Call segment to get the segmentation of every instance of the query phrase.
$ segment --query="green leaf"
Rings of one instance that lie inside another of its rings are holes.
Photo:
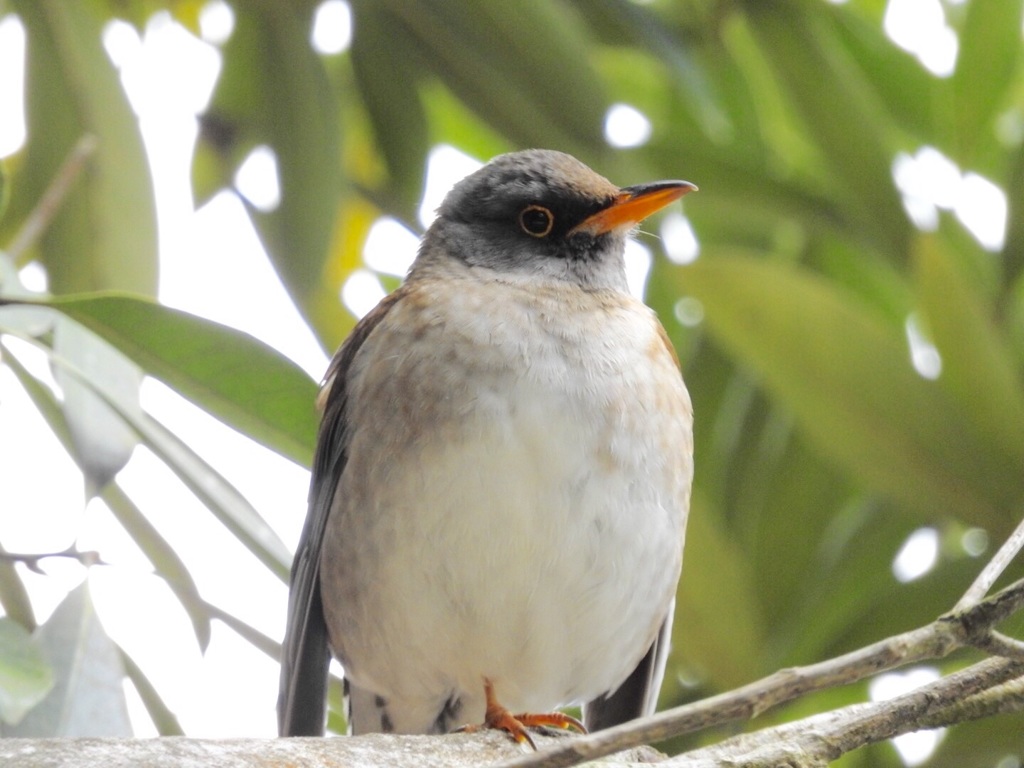
[[[33,634],[33,641],[53,665],[55,684],[48,696],[17,725],[3,729],[4,736],[25,738],[60,737],[126,737],[132,734],[122,684],[124,673],[117,648],[104,631],[99,621],[86,582],[69,593],[46,622]]]
[[[353,8],[353,26],[358,32],[353,38],[351,53],[352,68],[360,95],[369,115],[374,135],[386,161],[392,197],[396,207],[413,216],[422,195],[425,170],[424,160],[429,149],[426,115],[418,93],[421,70],[411,58],[395,54],[395,47],[412,45],[403,27],[395,22],[394,18],[377,4],[354,3]]]
[[[832,522],[850,502],[853,492],[850,481],[812,449],[802,432],[795,427],[792,416],[785,408],[771,408],[762,429],[745,431],[740,437],[741,444],[749,445],[748,460],[728,477],[737,488],[728,511],[751,573],[757,573],[757,597],[767,634],[776,641],[762,644],[760,652],[761,672],[767,672],[780,662],[776,654],[788,645],[776,640],[798,628],[801,634],[813,634],[823,629],[815,622],[793,622],[793,613],[816,562],[833,538]]]
[[[1007,197],[1008,211],[1006,238],[1004,246],[999,256],[1003,272],[1003,284],[1007,290],[1011,290],[1024,271],[1024,145],[1019,145],[1007,161],[1008,169],[1005,189]]]
[[[281,200],[275,209],[262,211],[244,201],[277,272],[302,315],[321,333],[345,322],[346,315],[329,280],[325,280],[339,197],[345,190],[341,151],[338,99],[327,78],[323,63],[309,43],[313,3],[282,3],[277,0],[258,0],[234,5],[235,28],[223,51],[223,68],[204,122],[204,130],[196,155],[195,170],[210,174],[209,167],[220,164],[227,184],[244,157],[257,145],[266,145],[275,153]]]
[[[10,195],[10,187],[7,168],[7,164],[4,159],[0,159],[0,220],[1,222],[6,211]]]
[[[656,10],[634,3],[626,3],[615,0],[576,0],[573,4],[589,26],[612,36],[618,53],[630,55],[643,54],[647,61],[636,67],[624,68],[617,73],[624,78],[640,79],[658,62],[668,69],[678,90],[674,100],[685,107],[706,135],[716,137],[732,130],[729,118],[721,108],[720,95],[713,86],[702,62],[697,55],[696,46],[690,46],[684,36],[689,30],[678,31],[657,17]],[[692,9],[693,17],[687,20],[694,28],[706,20],[699,17],[699,11]]]
[[[469,155],[476,158],[487,159],[510,150],[509,141],[496,130],[482,120],[480,116],[439,83],[427,83],[425,90],[427,94],[425,106],[431,128],[431,138],[435,143],[452,145]]]
[[[184,563],[173,548],[117,484],[107,484],[102,493],[102,497],[114,516],[135,542],[153,565],[156,573],[163,579],[182,605],[189,617],[201,651],[207,651],[211,637],[211,622],[196,584]]]
[[[128,463],[137,442],[135,435],[118,414],[84,382],[78,376],[68,375],[64,367],[58,365],[53,374],[63,393],[62,407],[71,433],[75,458],[86,478],[88,498],[96,495]],[[139,396],[142,375],[138,368],[107,343],[69,317],[58,316],[55,323],[53,343],[54,354],[68,361],[79,371],[90,377],[104,382],[106,391],[115,397],[121,409],[141,415]]]
[[[0,606],[7,617],[16,622],[29,631],[34,630],[36,626],[36,621],[31,602],[24,584],[14,564],[0,559]],[[0,355],[4,350],[0,346]]]
[[[879,542],[885,554],[890,555],[889,562],[879,563],[870,574],[862,568],[842,575],[841,599],[851,598],[860,604],[861,613],[850,617],[849,625],[841,644],[825,649],[830,655],[876,642],[879,638],[927,624],[950,609],[978,575],[983,563],[966,556],[958,541],[955,554],[951,557],[940,549],[939,558],[933,568],[923,576],[905,583],[897,583],[891,568],[894,551],[885,547],[889,542]],[[875,597],[870,602],[856,598],[856,592],[866,592],[857,580],[857,570],[869,586],[867,592]],[[822,607],[823,612],[830,613],[829,596],[825,595]],[[873,531],[865,530],[863,536],[869,541],[875,538]],[[963,663],[963,659],[955,659],[952,664]],[[887,525],[879,521],[880,528]],[[888,584],[882,578],[888,576]]]
[[[184,736],[184,732],[177,718],[163,700],[143,671],[125,651],[119,647],[120,657],[127,677],[131,680],[159,734],[163,736]]]
[[[219,620],[256,648],[275,661],[281,659],[281,644],[228,612],[208,603],[207,608],[212,616]]]
[[[27,712],[43,700],[54,684],[52,671],[40,650],[33,642],[28,631],[17,622],[7,617],[0,617],[0,720],[9,725],[15,725],[20,722]]]
[[[166,464],[229,531],[278,577],[287,582],[292,555],[275,532],[236,488],[176,436],[151,417],[133,408],[123,408],[115,393],[102,378],[94,379],[62,358],[54,358],[56,369],[64,371],[68,379],[80,382],[105,404],[154,454]],[[117,498],[104,496],[117,516],[128,515],[120,521],[129,530],[146,553],[158,555],[151,559],[161,576],[168,580],[193,619],[201,646],[205,647],[209,634],[205,614],[197,608],[198,593],[186,570],[163,540],[153,541],[158,535],[147,527],[148,523],[142,519],[134,528],[129,524],[138,517],[138,512],[129,501],[119,501],[121,490],[113,486],[110,490]],[[58,437],[73,456],[71,433],[63,412],[50,391],[33,378],[20,364],[16,356],[8,354],[5,360]],[[153,551],[147,548],[147,544],[157,548]]]
[[[198,588],[184,564],[169,544],[149,522],[134,504],[115,483],[106,483],[100,494],[113,514],[153,565],[156,572],[163,579],[182,604],[191,621],[201,650],[205,651],[210,641],[210,619],[205,610],[205,604],[199,596]],[[7,353],[5,360],[56,436],[72,456],[79,460],[73,446],[73,436],[62,409],[49,389],[38,381],[21,365],[16,356]],[[104,390],[91,388],[89,380],[82,378],[82,372],[63,367],[68,379],[74,379],[107,406],[120,422],[137,429],[143,416],[115,410],[111,396]]]
[[[680,284],[703,303],[709,330],[744,364],[751,367],[774,395],[794,413],[801,427],[820,449],[868,483],[925,515],[954,514],[982,525],[1006,526],[1005,511],[1018,495],[1019,478],[990,463],[990,451],[969,438],[963,415],[935,382],[924,380],[911,368],[907,347],[898,329],[886,326],[870,310],[820,279],[789,267],[741,256],[717,255],[680,270]]]
[[[842,202],[844,212],[862,225],[865,236],[880,238],[875,243],[898,254],[903,251],[909,227],[891,176],[892,151],[895,144],[891,120],[873,89],[846,54],[828,20],[829,11],[824,3],[770,4],[747,3],[744,7],[749,15],[749,27],[773,66],[793,105],[801,113],[806,131],[819,146],[833,197]]]
[[[552,146],[579,153],[603,151],[602,126],[607,105],[600,80],[590,65],[584,28],[561,6],[536,0],[512,3],[495,0],[457,4],[436,0],[393,0],[386,5],[419,44],[413,53],[479,116],[521,146]],[[391,49],[392,56],[409,56],[411,51]]]
[[[229,425],[302,465],[310,465],[318,422],[314,405],[318,387],[299,367],[263,343],[244,333],[140,298],[118,295],[104,295],[51,300],[48,305],[83,324],[113,345],[146,372],[164,382]]]
[[[835,41],[843,45],[852,63],[860,70],[874,95],[883,102],[886,112],[914,137],[913,142],[917,144],[937,144],[945,130],[936,118],[936,104],[939,100],[940,80],[927,71],[913,55],[895,45],[881,29],[881,18],[867,19],[849,9],[831,6],[822,10],[822,18],[827,20]]]
[[[749,567],[749,560],[713,515],[713,510],[697,492],[692,497],[682,577],[680,581],[673,634],[674,644],[687,664],[694,664],[720,689],[727,689],[756,678],[761,671],[759,649],[762,644],[764,635],[754,576]]]
[[[288,581],[292,558],[292,554],[274,530],[237,489],[167,428],[145,415],[140,421],[133,423],[145,443],[208,508],[227,529],[255,556],[284,582]]]
[[[77,177],[39,243],[39,254],[47,268],[50,289],[56,293],[108,289],[124,290],[147,295],[155,293],[157,276],[157,243],[155,204],[149,168],[136,119],[119,82],[118,75],[102,47],[102,23],[94,4],[59,0],[12,0],[10,6],[20,15],[27,32],[27,120],[28,138],[25,161],[12,181],[13,193],[8,219],[23,223],[80,139],[93,136],[97,149],[89,160],[88,170]]]
[[[906,538],[919,524],[908,515],[902,515],[891,505],[863,498],[834,511],[819,544],[811,554],[804,573],[804,580],[793,596],[793,604],[776,626],[774,662],[780,665],[805,664],[856,648],[848,639],[851,633],[868,634],[872,643],[895,631],[904,631],[913,627],[900,624],[900,612],[895,612],[864,625],[874,606],[899,588],[891,568],[893,560]]]
[[[927,762],[928,768],[962,768],[966,766],[999,766],[1000,761],[1018,760],[1021,753],[1021,735],[1024,731],[1024,713],[1010,712],[999,716],[960,724],[946,731],[945,738],[939,742],[935,755]]]
[[[970,280],[957,268],[941,240],[933,236],[923,236],[918,239],[915,262],[921,302],[931,334],[942,360],[941,384],[957,398],[960,408],[968,417],[980,440],[992,448],[989,454],[1000,454],[1007,473],[1024,465],[1024,384],[1021,380],[1017,363],[992,320],[992,311],[972,288]]]
[[[959,160],[970,163],[980,147],[991,145],[995,117],[1017,91],[1013,86],[1021,51],[1022,12],[1024,5],[1020,0],[1003,0],[996,2],[975,1],[966,4],[966,16],[960,32],[956,67],[951,83],[956,104],[951,113],[956,127],[956,142],[959,148]]]

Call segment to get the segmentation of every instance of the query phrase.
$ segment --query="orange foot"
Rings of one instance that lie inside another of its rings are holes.
[[[484,723],[477,725],[468,725],[457,729],[462,732],[474,732],[485,728],[505,730],[519,743],[527,742],[535,751],[537,747],[526,728],[551,727],[566,729],[574,729],[582,733],[587,733],[585,726],[577,719],[559,712],[540,714],[523,713],[514,715],[496,700],[493,683],[485,677],[484,681],[486,700],[486,707]]]

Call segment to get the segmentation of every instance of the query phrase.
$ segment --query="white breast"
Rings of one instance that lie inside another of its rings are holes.
[[[395,306],[362,347],[349,377],[351,435],[348,462],[328,528],[322,576],[335,599],[326,605],[329,626],[346,628],[331,640],[355,683],[426,713],[453,694],[462,698],[471,718],[482,715],[482,677],[492,678],[502,703],[514,711],[542,711],[609,692],[631,671],[654,638],[678,579],[692,465],[691,413],[685,389],[648,309],[625,296],[554,290],[538,295],[497,283],[471,296],[448,283],[424,286],[432,301],[406,300]],[[413,714],[396,728],[419,730]]]

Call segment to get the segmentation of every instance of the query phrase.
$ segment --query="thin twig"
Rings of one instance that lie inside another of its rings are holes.
[[[11,259],[17,262],[20,255],[31,247],[46,230],[52,220],[60,209],[73,184],[84,168],[87,160],[95,153],[99,143],[94,135],[89,134],[82,137],[71,150],[36,206],[29,215],[6,250]]]
[[[982,637],[972,641],[970,644],[974,647],[987,652],[992,655],[1024,662],[1024,643],[1001,633],[991,630]]]
[[[1024,546],[1024,519],[1017,527],[987,564],[979,575],[957,603],[953,610],[957,611],[980,602],[989,591],[994,583]]]
[[[43,553],[14,553],[0,550],[0,561],[16,563],[22,563],[32,571],[40,574],[44,573],[38,565],[41,560],[49,558],[66,558],[76,560],[86,567],[97,565],[107,565],[98,552],[93,550],[80,551],[73,546],[63,551]]]

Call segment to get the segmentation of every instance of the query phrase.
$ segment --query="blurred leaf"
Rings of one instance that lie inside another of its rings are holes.
[[[832,33],[831,39],[844,47],[852,64],[860,69],[875,96],[883,101],[887,113],[911,135],[914,144],[936,144],[945,132],[941,122],[936,120],[937,104],[940,100],[941,83],[933,76],[908,52],[895,45],[889,37],[881,32],[881,18],[866,19],[849,9],[822,5],[820,18],[827,23]]]
[[[23,738],[62,737],[126,737],[132,734],[122,684],[124,672],[117,648],[104,631],[98,619],[85,581],[69,593],[46,622],[33,634],[33,641],[53,665],[55,685],[43,701],[29,712],[17,726],[3,728],[3,736]]]
[[[0,159],[0,220],[1,222],[6,211],[10,195],[10,186],[8,178],[7,164],[4,159]]]
[[[190,619],[201,650],[205,651],[210,641],[210,621],[198,592],[198,588],[183,562],[168,543],[115,483],[107,483],[100,491],[101,496],[117,519],[179,600]],[[8,354],[5,361],[26,391],[33,403],[70,455],[77,458],[73,448],[73,437],[64,412],[49,389],[36,380],[20,363],[16,356]],[[88,379],[81,378],[81,372],[65,369],[68,379],[75,378],[82,386],[89,387]],[[105,392],[90,388],[90,392],[106,406],[111,407]],[[124,425],[127,414],[112,409],[112,414]],[[133,426],[143,417],[139,414],[126,423]]]
[[[333,215],[344,187],[337,99],[326,76],[322,62],[309,45],[313,2],[283,3],[274,0],[257,0],[234,5],[235,28],[223,51],[223,68],[205,118],[195,168],[205,174],[205,185],[209,190],[211,169],[220,163],[223,184],[230,184],[240,162],[258,145],[267,145],[275,154],[281,201],[273,210],[259,210],[243,198],[278,274],[300,312],[319,333],[345,322],[345,313],[323,276],[334,223]]]
[[[827,649],[830,654],[843,650],[850,650],[876,641],[880,638],[930,623],[938,616],[950,610],[980,571],[984,562],[966,556],[961,549],[953,558],[942,552],[933,567],[920,577],[901,583],[895,578],[891,565],[897,552],[887,551],[890,555],[889,568],[877,569],[876,574],[889,577],[888,589],[878,582],[874,601],[861,601],[859,606],[861,614],[854,616],[840,646]],[[863,585],[855,585],[856,573],[850,573],[850,579],[844,585],[844,592],[851,595],[860,589],[863,594]],[[964,660],[959,656],[949,663],[957,667],[963,665]]]
[[[288,580],[292,557],[291,553],[274,530],[236,488],[210,466],[194,451],[163,425],[147,415],[133,424],[146,444],[208,508],[217,518],[246,548],[284,582]]]
[[[865,302],[882,313],[887,322],[902,325],[915,306],[915,300],[913,288],[905,274],[881,254],[868,252],[847,240],[825,235],[813,243],[807,257],[808,264],[817,268],[824,275],[841,284],[843,288],[853,292]]]
[[[281,645],[245,622],[224,610],[208,603],[207,608],[211,615],[223,623],[256,648],[275,661],[281,659]]]
[[[810,575],[835,532],[832,527],[835,512],[849,504],[855,494],[847,479],[813,450],[793,423],[792,415],[780,408],[773,408],[762,430],[743,433],[742,443],[751,445],[750,455],[740,474],[734,467],[729,479],[738,487],[731,508],[737,538],[741,541],[751,573],[758,574],[758,601],[770,641],[763,643],[759,654],[762,673],[782,663],[774,656],[786,645],[777,643],[778,638],[789,634],[794,626],[799,626],[802,633],[818,634],[822,627],[815,621],[799,625],[793,619]],[[822,514],[828,509],[834,514]]]
[[[68,361],[77,369],[105,382],[107,390],[116,398],[122,410],[140,414],[139,389],[142,377],[137,368],[108,344],[70,318],[43,307],[23,305],[0,306],[0,329],[25,337],[39,337],[51,333],[53,352]],[[134,434],[124,426],[123,420],[75,376],[66,376],[62,366],[52,371],[63,395],[61,406],[71,437],[68,450],[74,456],[86,479],[86,496],[91,499],[126,464],[136,443]],[[23,286],[15,267],[5,255],[0,252],[0,292],[5,298],[33,300],[46,298],[44,294],[33,293]]]
[[[682,576],[680,583],[673,636],[673,644],[688,664],[693,664],[719,688],[726,689],[755,679],[761,671],[758,652],[764,636],[754,576],[743,552],[712,516],[714,512],[696,492],[692,498]]]
[[[855,499],[829,516],[827,530],[812,555],[802,584],[798,586],[794,602],[783,621],[777,624],[775,664],[785,666],[813,662],[854,648],[847,639],[849,632],[860,630],[876,641],[895,631],[903,631],[913,628],[904,622],[898,627],[879,625],[877,621],[866,627],[861,627],[876,601],[899,590],[892,572],[892,562],[905,539],[919,524],[908,516],[896,514],[891,506],[869,499]],[[888,616],[890,622],[902,622],[904,611]]]
[[[26,588],[14,564],[5,560],[0,560],[0,607],[8,618],[16,622],[28,631],[33,631],[37,626],[33,609]],[[0,357],[3,353],[3,349],[0,345]],[[4,551],[0,546],[0,552]]]
[[[489,124],[521,146],[549,146],[583,154],[603,149],[602,129],[606,103],[600,80],[589,64],[585,31],[562,6],[537,0],[509,3],[496,0],[459,4],[436,0],[388,1],[387,6],[419,45],[414,52],[461,100]],[[391,49],[392,56],[408,56],[410,51]]]
[[[744,363],[752,367],[773,393],[793,411],[803,429],[821,449],[873,486],[926,515],[942,510],[982,525],[1006,524],[1001,512],[1017,494],[1017,475],[1007,476],[990,464],[991,452],[965,438],[962,416],[935,383],[924,380],[910,367],[908,349],[897,331],[883,326],[872,313],[822,280],[781,265],[725,254],[699,261],[681,271],[681,284],[703,303],[709,330]]]
[[[760,176],[766,171],[783,178],[797,174],[813,178],[818,186],[827,180],[819,180],[824,159],[812,136],[802,128],[799,112],[793,107],[784,82],[776,74],[770,58],[745,16],[738,13],[731,16],[721,29],[722,44],[714,53],[727,63],[715,68],[720,77],[726,77],[742,93],[732,95],[733,106],[731,112],[743,116],[745,130],[733,136],[727,145],[729,154],[736,153],[735,163],[740,166],[749,164],[762,169],[755,177]]]
[[[17,622],[7,617],[0,617],[0,719],[8,726],[18,724],[28,711],[41,702],[54,685],[53,672],[27,630]]]
[[[972,289],[970,281],[958,270],[940,239],[923,235],[918,241],[915,252],[918,283],[927,324],[942,360],[940,383],[958,399],[959,406],[969,417],[981,440],[1003,453],[1002,462],[1010,473],[1024,465],[1024,385],[1020,378],[1017,363],[1012,357],[982,300]]]
[[[438,83],[427,83],[424,89],[426,91],[425,104],[431,128],[431,139],[436,143],[446,143],[456,147],[470,156],[483,160],[490,158],[508,151],[512,148],[509,141],[485,122],[454,95]]]
[[[134,434],[121,418],[78,377],[69,375],[62,366],[55,366],[54,375],[63,393],[62,407],[71,435],[76,460],[85,475],[89,499],[98,494],[129,461],[137,441]],[[106,391],[115,396],[122,410],[142,414],[138,396],[142,375],[139,369],[107,343],[68,317],[58,317],[55,324],[53,346],[54,354],[66,360],[87,376],[104,382]]]
[[[843,202],[843,209],[865,228],[864,234],[879,238],[875,244],[895,254],[903,251],[909,227],[891,177],[892,137],[890,119],[872,88],[845,53],[827,19],[829,11],[825,3],[771,4],[748,2],[744,6],[750,18],[749,26],[784,84],[794,107],[798,109],[808,132],[818,145],[831,178],[831,193]]]
[[[413,216],[423,192],[425,165],[423,161],[429,148],[426,117],[418,92],[421,70],[409,56],[396,55],[398,48],[412,45],[403,27],[378,4],[356,3],[352,6],[354,27],[360,32],[353,39],[351,51],[352,66],[357,86],[372,123],[374,135],[387,163],[391,192],[395,206]]]
[[[221,621],[249,643],[276,662],[281,658],[281,644],[229,613],[208,602],[207,607],[211,615]],[[344,685],[339,677],[331,673],[328,680],[328,731],[341,734],[346,733],[345,710],[342,691]]]
[[[84,136],[94,136],[98,145],[87,172],[79,175],[39,242],[39,254],[47,269],[50,289],[56,293],[114,288],[149,295],[156,291],[156,220],[152,183],[138,125],[119,82],[118,75],[102,47],[102,22],[94,4],[53,0],[12,0],[10,6],[22,17],[27,33],[27,157],[12,180],[13,192],[8,221],[24,222],[76,143]]]
[[[118,648],[122,664],[125,670],[126,676],[131,680],[160,736],[184,736],[184,732],[176,716],[168,707],[143,671],[123,649]]]
[[[211,622],[196,584],[184,563],[173,548],[117,484],[108,484],[101,494],[103,499],[119,523],[132,538],[149,561],[153,564],[155,572],[165,581],[188,615],[201,651],[206,652],[211,638]]]
[[[1001,768],[1021,763],[1024,758],[1024,746],[1020,737],[1024,730],[1024,713],[1004,714],[982,720],[961,724],[955,728],[947,730],[933,757],[927,764],[928,768],[962,768],[966,766],[994,766]]]
[[[330,256],[325,264],[324,285],[334,287],[333,295],[324,294],[317,300],[332,305],[336,312],[340,307],[338,299],[346,282],[356,270],[364,268],[362,257],[364,245],[370,230],[381,214],[380,210],[363,197],[352,194],[340,196],[336,213],[336,226],[330,247]],[[321,327],[320,338],[326,349],[337,349],[348,335],[356,323],[356,318],[343,308],[341,317],[329,327]]]
[[[1005,185],[1008,206],[1005,244],[999,256],[1003,273],[1003,285],[1008,290],[1012,289],[1024,273],[1024,144],[1018,144],[1008,161],[1008,178]]]
[[[112,410],[152,452],[166,464],[229,531],[278,577],[287,582],[292,555],[280,538],[238,490],[188,446],[156,420],[136,409],[123,409],[103,379],[96,380],[59,358],[55,363],[72,379],[80,382]],[[204,648],[209,636],[208,621],[197,607],[198,593],[183,565],[173,562],[174,552],[161,539],[156,543],[158,559],[153,561],[160,575],[169,581],[196,624],[197,637]],[[63,413],[51,392],[32,377],[20,364],[15,356],[8,354],[5,360],[57,436],[73,456],[70,431]],[[115,486],[111,491],[117,498],[107,498],[117,516],[124,503],[130,506],[122,511],[132,520],[139,514],[130,501],[119,501],[122,491]],[[150,536],[147,522],[143,519],[136,524],[144,527],[140,534],[145,538]],[[136,539],[142,549],[147,552],[146,542]],[[121,521],[132,533],[129,519]]]
[[[269,347],[243,332],[138,298],[115,295],[57,298],[48,304],[87,327],[112,344],[148,374],[157,377],[221,420],[305,467],[311,460],[317,425],[314,403],[318,387],[299,367]]]
[[[656,60],[667,68],[678,88],[677,100],[687,106],[706,135],[713,137],[733,131],[729,118],[723,111],[719,102],[720,96],[701,62],[694,54],[693,40],[680,39],[670,25],[656,15],[657,8],[616,0],[576,0],[573,4],[590,26],[603,30],[608,35],[613,28],[616,39],[616,47],[619,52],[644,53],[650,67]],[[643,67],[623,71],[626,75],[638,78],[644,75]]]
[[[160,11],[168,12],[178,22],[195,34],[199,31],[199,18],[202,8],[207,4],[207,0],[90,0],[94,5],[103,8],[108,19],[122,19],[130,22],[142,33],[146,24],[154,14]]]
[[[955,71],[951,81],[956,103],[951,112],[956,131],[956,142],[959,149],[958,160],[966,164],[971,163],[980,146],[991,146],[994,119],[998,111],[1006,105],[1013,94],[1013,75],[1020,60],[1023,3],[1019,0],[1003,0],[999,2],[980,2],[976,0],[966,4],[966,16],[960,32]]]

